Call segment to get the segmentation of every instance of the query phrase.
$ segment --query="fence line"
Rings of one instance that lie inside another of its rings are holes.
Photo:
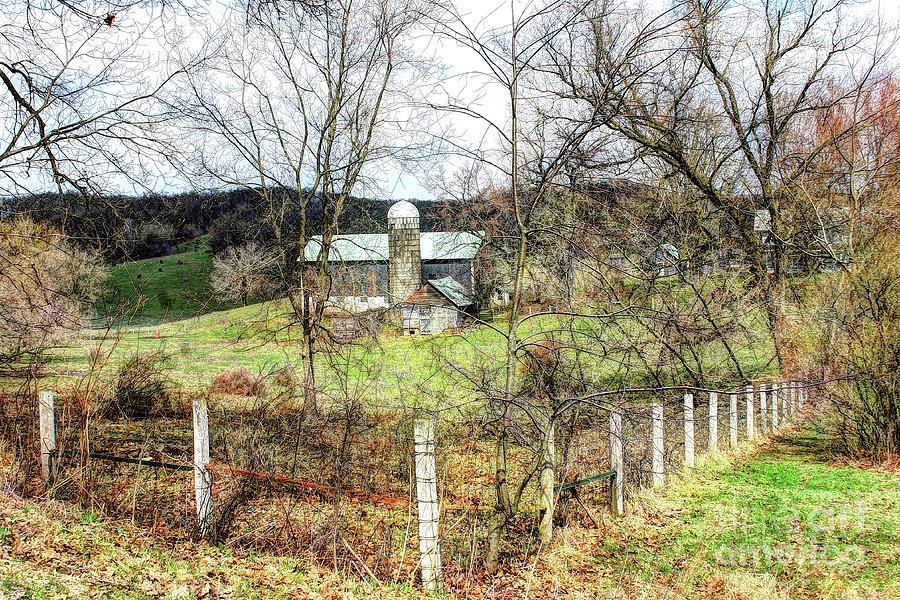
[[[441,589],[441,568],[439,515],[440,511],[435,450],[435,424],[433,419],[415,419],[413,426],[413,445],[422,585],[428,592]],[[89,453],[88,458],[193,472],[197,524],[204,537],[213,531],[213,490],[215,465],[211,463],[209,413],[205,398],[193,400],[193,465],[160,462],[143,458],[120,457],[96,452]],[[748,440],[773,432],[793,418],[804,407],[811,385],[791,379],[791,382],[749,385],[745,389],[745,433]],[[553,490],[558,493],[592,482],[610,479],[610,509],[613,515],[622,515],[625,510],[626,435],[623,426],[623,404],[617,404],[608,410],[610,471],[576,481],[556,485]],[[55,392],[43,390],[39,394],[39,414],[41,474],[46,483],[50,484],[60,456],[77,456],[76,452],[60,451],[56,448]],[[659,486],[665,482],[664,403],[656,399],[650,406],[652,485]],[[695,434],[695,396],[692,391],[683,394],[684,466],[694,468],[696,461]],[[300,487],[316,492],[338,492],[335,487],[227,467],[230,472]],[[708,391],[708,453],[718,452],[718,391]],[[730,447],[736,450],[739,440],[738,391],[728,391]],[[339,490],[364,501],[385,504],[392,507],[409,507],[408,500],[365,493],[354,494],[352,490]],[[448,506],[443,509],[477,510],[475,506]],[[755,402],[758,394],[759,417],[756,417]]]

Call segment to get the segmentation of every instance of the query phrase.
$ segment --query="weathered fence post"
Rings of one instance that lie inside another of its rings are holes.
[[[788,380],[784,385],[784,412],[785,420],[790,420],[791,415],[791,401],[792,383]]]
[[[752,384],[746,386],[746,432],[747,438],[752,440],[755,436],[755,426],[754,403],[754,388]]]
[[[768,421],[768,413],[766,389],[765,383],[759,386],[759,399],[760,421],[760,432],[764,433],[769,430]]]
[[[798,389],[797,382],[792,380],[790,383],[791,387],[790,406],[790,413],[792,418],[795,416],[797,400]]]
[[[41,459],[41,473],[44,483],[49,487],[54,471],[54,456],[57,449],[56,438],[55,409],[55,392],[48,390],[41,390],[38,395],[39,403],[39,447]]]
[[[651,407],[652,431],[652,475],[653,485],[658,486],[664,484],[664,417],[663,404],[660,402],[654,402]]]
[[[787,410],[788,406],[788,400],[787,395],[788,391],[788,387],[787,383],[782,383],[781,386],[780,403],[781,401],[780,412],[780,421],[783,425],[788,419],[788,414]]]
[[[806,399],[806,386],[805,382],[801,381],[798,384],[798,408],[802,410]]]
[[[718,451],[718,396],[717,392],[709,392],[709,436],[708,451],[714,453]]]
[[[212,475],[208,466],[210,462],[210,450],[207,402],[205,398],[194,398],[193,403],[193,430],[194,452],[194,480],[196,507],[199,530],[204,537],[210,534],[212,527],[211,517],[212,513]]]
[[[439,505],[437,492],[434,429],[433,419],[417,419],[414,423],[414,443],[417,503],[419,527],[419,541],[421,560],[421,574],[423,589],[429,592],[437,591],[441,586],[441,563],[439,537]]]
[[[694,399],[692,393],[686,393],[684,396],[684,458],[686,467],[695,467],[695,438],[694,415]]]
[[[777,429],[779,424],[779,412],[778,408],[779,396],[778,384],[770,384],[770,393],[771,415],[771,426],[773,431]]]
[[[729,393],[729,424],[730,446],[732,450],[736,449],[738,445],[738,423],[737,400],[737,393]]]
[[[610,454],[611,470],[615,471],[615,476],[611,484],[611,492],[610,504],[612,513],[617,516],[624,514],[624,463],[622,417],[621,408],[615,407],[610,410],[609,418]]]

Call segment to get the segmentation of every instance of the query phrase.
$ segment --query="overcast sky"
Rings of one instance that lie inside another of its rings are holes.
[[[496,123],[501,124],[508,118],[507,100],[500,90],[487,87],[472,71],[483,71],[484,67],[472,51],[461,47],[448,39],[437,39],[422,35],[416,42],[424,57],[432,57],[446,67],[445,89],[469,103]],[[427,178],[411,169],[402,170],[395,165],[379,165],[373,170],[379,174],[379,187],[354,190],[356,194],[394,198],[435,198],[435,193]],[[499,2],[495,0],[455,0],[458,11],[473,29],[479,24],[481,29],[504,26],[510,22],[510,2]],[[204,17],[191,22],[184,21],[185,31],[188,35],[187,47],[200,44],[206,31],[214,31],[224,20],[234,0],[212,0]],[[441,127],[450,127],[470,146],[496,144],[484,122],[447,114],[441,117]],[[190,181],[158,162],[158,176],[147,181],[149,187],[158,191],[172,192],[209,185],[205,182]],[[878,13],[890,25],[896,25],[900,16],[900,0],[881,1],[860,2],[857,10],[869,13]],[[441,170],[453,171],[455,160],[449,158],[427,168],[431,177]],[[513,0],[517,13],[524,11],[541,0]],[[668,4],[668,0],[646,0],[642,3],[650,10],[660,9]],[[136,191],[122,181],[121,191]],[[893,54],[895,62],[900,56],[900,49],[894,47]],[[154,37],[150,34],[145,43],[152,45]]]

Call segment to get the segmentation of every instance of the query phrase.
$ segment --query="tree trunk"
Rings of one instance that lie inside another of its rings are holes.
[[[507,519],[505,513],[498,511],[491,517],[488,534],[488,545],[485,560],[485,565],[486,571],[490,574],[496,573],[499,567],[499,557],[501,534],[502,530],[505,528]]]
[[[540,496],[542,516],[539,528],[539,536],[542,543],[546,544],[550,542],[552,537],[555,502],[554,486],[555,482],[555,433],[552,418],[548,417],[545,426],[543,449],[543,463],[540,476]]]
[[[485,568],[489,574],[496,573],[499,565],[499,558],[501,535],[507,524],[511,515],[511,507],[507,475],[506,442],[506,431],[502,428],[498,433],[495,451],[496,481],[495,485],[496,495],[496,501],[495,512],[491,519],[488,532],[488,546],[485,561]]]
[[[309,328],[305,328],[303,339],[303,359],[305,372],[304,383],[304,397],[302,413],[304,421],[318,412],[317,391],[314,358],[315,360],[314,337]]]

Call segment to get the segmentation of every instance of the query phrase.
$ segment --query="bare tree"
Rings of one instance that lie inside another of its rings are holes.
[[[76,248],[59,231],[23,218],[0,221],[0,372],[8,376],[27,373],[40,364],[46,351],[62,343],[85,325],[92,312],[91,307],[99,295],[105,275],[96,258]]]
[[[439,33],[473,54],[479,67],[464,75],[478,82],[492,99],[502,98],[507,113],[499,118],[467,98],[449,98],[433,104],[436,108],[473,120],[484,127],[486,143],[475,146],[456,141],[453,151],[471,163],[469,174],[459,178],[470,188],[473,178],[482,182],[474,187],[493,187],[483,197],[494,198],[502,216],[499,227],[493,227],[492,250],[500,269],[505,269],[512,298],[505,330],[493,329],[504,338],[503,368],[495,384],[479,385],[479,391],[488,403],[488,426],[495,440],[495,511],[489,524],[486,566],[491,573],[497,569],[503,532],[516,514],[529,482],[539,475],[543,516],[540,527],[541,540],[548,542],[552,534],[556,456],[555,427],[567,407],[556,381],[562,352],[556,340],[534,338],[527,322],[542,316],[524,314],[530,264],[540,249],[540,239],[556,228],[546,221],[548,206],[557,202],[559,182],[577,151],[603,143],[592,136],[597,130],[596,112],[590,108],[575,115],[568,112],[579,108],[547,93],[543,81],[547,49],[556,37],[561,36],[584,16],[575,4],[571,12],[561,10],[571,5],[560,0],[528,6],[521,12],[510,2],[508,20],[497,26],[470,22],[453,8],[446,8],[438,25]],[[510,445],[516,441],[531,449],[534,458],[514,481],[508,458]],[[524,420],[525,430],[518,429]]]
[[[257,297],[273,289],[272,271],[277,262],[277,256],[253,242],[249,242],[239,247],[230,247],[220,256],[214,257],[211,278],[213,291],[222,299],[228,301],[238,301],[245,307],[250,297]]]
[[[173,80],[196,64],[188,59],[178,68],[172,68],[162,51],[151,50],[166,45],[168,24],[184,13],[184,3],[146,0],[112,0],[88,5],[80,2],[3,2],[0,7],[0,127],[4,134],[0,149],[0,190],[10,195],[51,190],[92,195],[126,181],[140,183],[138,176],[142,168],[152,168],[166,145],[158,129],[169,117],[157,99]]]
[[[416,116],[411,103],[412,83],[421,83],[425,67],[410,46],[410,38],[421,18],[423,5],[413,0],[370,3],[341,0],[313,10],[301,3],[283,3],[271,17],[233,14],[226,25],[213,34],[217,51],[207,71],[192,77],[180,108],[198,137],[197,151],[192,160],[198,173],[221,185],[247,187],[260,194],[266,206],[265,219],[275,236],[280,276],[300,325],[305,376],[304,414],[316,412],[318,404],[314,354],[329,334],[321,324],[332,284],[328,266],[331,243],[348,198],[363,189],[374,189],[379,176],[373,165],[388,165],[417,154],[420,148],[414,136]],[[297,263],[313,234],[321,234],[320,250],[309,269]],[[320,206],[320,217],[310,223],[311,208]],[[397,126],[405,120],[409,127]]]
[[[753,277],[762,293],[768,323],[780,359],[787,258],[798,226],[787,217],[798,197],[793,191],[824,145],[808,145],[804,134],[810,116],[849,99],[877,79],[890,40],[888,30],[866,17],[851,17],[847,0],[761,2],[738,6],[716,0],[688,0],[656,14],[604,2],[596,2],[590,26],[572,36],[577,42],[570,57],[557,53],[554,70],[561,84],[562,97],[586,102],[607,117],[608,126],[633,144],[650,169],[679,175],[705,201],[724,214],[731,227],[740,234]],[[825,93],[836,80],[842,82],[842,95]],[[764,227],[753,218],[765,212]]]

